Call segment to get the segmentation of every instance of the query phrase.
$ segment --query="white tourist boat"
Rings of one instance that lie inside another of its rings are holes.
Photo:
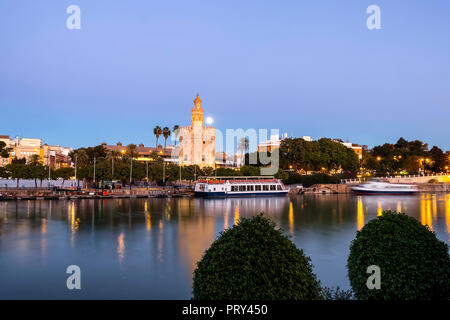
[[[196,196],[209,197],[230,197],[237,196],[241,197],[250,196],[273,196],[286,195],[289,191],[280,180],[275,178],[272,176],[249,176],[247,177],[238,176],[234,177],[200,177],[195,184],[194,191]]]
[[[351,188],[354,193],[362,195],[378,194],[389,195],[397,195],[414,194],[418,192],[418,188],[417,185],[409,184],[396,184],[387,182],[377,181],[369,181],[356,186]]]

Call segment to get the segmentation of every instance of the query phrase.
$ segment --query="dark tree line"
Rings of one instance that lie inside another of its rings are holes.
[[[280,167],[283,169],[292,169],[296,171],[302,170],[306,172],[311,171],[343,171],[352,173],[356,173],[359,169],[360,164],[356,152],[340,143],[327,138],[323,138],[316,141],[306,141],[301,138],[287,138],[282,141],[280,147]]]
[[[372,149],[363,151],[363,157],[362,166],[364,170],[373,170],[380,174],[394,174],[403,173],[415,174],[420,171],[436,173],[448,171],[449,162],[449,154],[444,153],[439,147],[435,146],[429,149],[427,144],[418,140],[408,141],[401,137],[395,144],[386,143],[382,145],[376,146]]]

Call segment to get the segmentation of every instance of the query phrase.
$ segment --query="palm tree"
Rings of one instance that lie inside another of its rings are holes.
[[[244,137],[240,139],[238,143],[238,150],[242,151],[241,152],[241,158],[245,165],[245,152],[246,154],[249,147],[249,142],[248,138]]]
[[[31,155],[31,156],[29,160],[29,164],[30,163],[34,165],[38,165],[36,164],[40,163],[40,156],[36,154],[35,154]]]
[[[246,153],[249,147],[249,142],[248,138],[244,137],[240,139],[239,143],[238,148],[242,153]]]
[[[155,133],[156,139],[156,147],[158,147],[158,141],[159,137],[162,133],[162,130],[160,126],[156,126],[153,131],[154,135]]]
[[[135,144],[130,144],[126,147],[128,148],[128,152],[129,156],[133,158],[138,156],[137,147]]]
[[[174,135],[175,133],[175,147],[177,143],[177,139],[179,135],[179,131],[180,129],[179,125],[174,125],[173,130]]]
[[[168,127],[164,127],[162,131],[162,133],[164,137],[165,141],[164,148],[166,148],[166,142],[168,137],[170,136],[171,132],[169,128]]]
[[[115,159],[116,159],[120,158],[121,154],[121,152],[112,150],[107,153],[107,159],[110,160],[111,160],[111,180],[114,180],[114,163]]]

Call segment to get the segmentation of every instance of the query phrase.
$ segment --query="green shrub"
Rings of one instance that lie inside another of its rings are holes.
[[[382,215],[372,220],[359,231],[356,237],[351,243],[347,266],[349,279],[355,295],[359,299],[407,300],[450,299],[450,261],[447,244],[438,240],[433,232],[426,226],[421,225],[417,220],[404,214],[385,210]],[[366,273],[369,265],[376,265],[380,267],[381,275],[381,289],[370,289],[365,285],[370,274]]]
[[[205,253],[194,272],[193,287],[193,298],[205,300],[237,300],[248,299],[252,300],[313,299],[321,299],[321,291],[320,284],[313,273],[310,258],[305,256],[280,230],[275,228],[275,224],[261,215],[249,219],[243,218],[238,224],[223,232]]]

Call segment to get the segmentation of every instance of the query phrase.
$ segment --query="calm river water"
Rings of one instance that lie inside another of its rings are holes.
[[[34,298],[43,299],[53,298],[70,299],[190,299],[192,274],[198,260],[221,231],[232,226],[239,218],[252,216],[263,212],[281,226],[294,243],[311,257],[315,272],[323,285],[350,288],[345,266],[351,240],[355,238],[355,232],[380,212],[388,209],[402,211],[430,226],[440,240],[450,243],[450,194],[423,194],[416,196],[377,196],[323,195],[205,200],[196,198],[79,200],[0,202],[0,299]],[[81,290],[68,290],[66,286],[66,268],[70,265],[78,265],[81,269]]]

